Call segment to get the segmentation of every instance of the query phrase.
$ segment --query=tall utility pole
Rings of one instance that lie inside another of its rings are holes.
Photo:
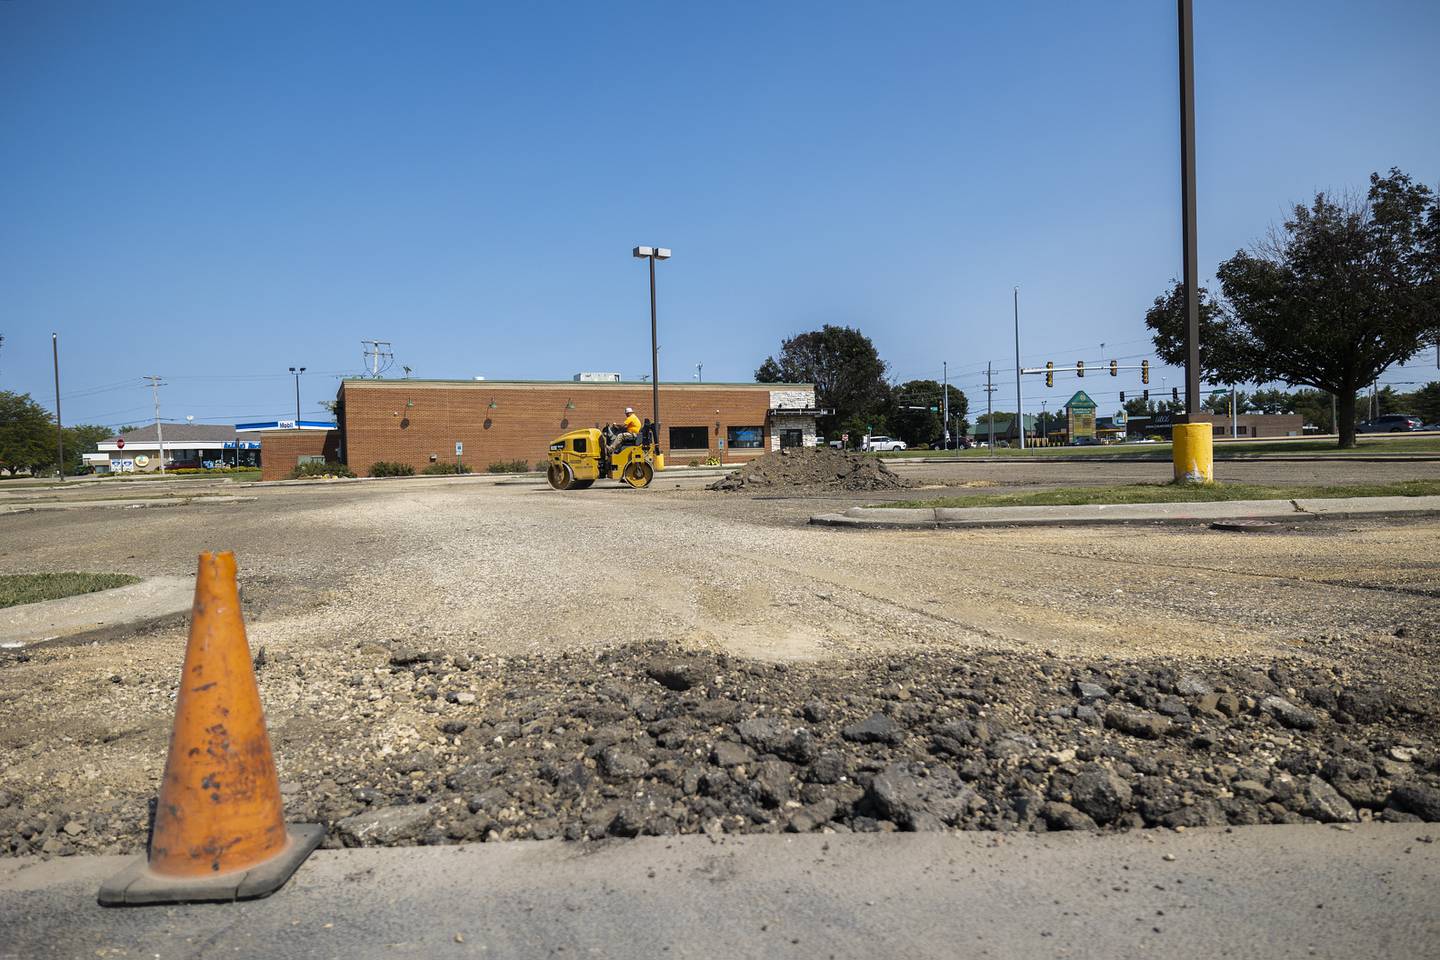
[[[54,367],[55,395],[57,438],[59,481],[63,483],[65,478],[64,465],[63,427],[61,413],[59,378],[58,367],[58,334],[52,332],[52,356]]]
[[[698,382],[703,384],[703,362],[697,362],[696,366],[697,370],[696,378]]]
[[[1177,0],[1178,6],[1182,216],[1183,276],[1186,318],[1185,406],[1187,420],[1200,410],[1199,318],[1197,246],[1193,28],[1193,0]]]
[[[942,360],[942,414],[943,422],[942,439],[943,449],[949,450],[950,428],[948,400],[948,362]]]
[[[1238,438],[1238,397],[1237,386],[1232,383],[1231,398],[1231,415],[1232,439]]]
[[[648,260],[649,272],[650,305],[652,344],[652,420],[656,452],[660,450],[660,421],[658,397],[658,345],[655,266],[656,259],[665,260],[671,258],[671,250],[667,248],[640,246],[633,248],[632,255],[636,258]]]
[[[160,376],[151,375],[142,378],[149,380],[152,387],[152,396],[154,404],[154,413],[157,435],[159,466],[161,474],[165,475],[165,454],[163,440],[163,428],[161,423],[158,396],[158,387],[162,385]]]
[[[987,360],[986,382],[987,404],[987,415],[989,439],[989,449],[993,451],[995,442],[994,431],[993,402],[993,393],[996,389],[993,385],[991,362]]]
[[[294,376],[295,382],[296,422],[298,428],[301,417],[300,388],[299,381],[300,375],[307,371],[305,366],[295,367],[291,366],[288,371]]]
[[[1020,450],[1026,448],[1023,418],[1022,383],[1020,352],[1020,344],[1018,320],[1018,285],[1014,289],[1015,358],[1016,389],[1017,401],[1017,427]]]

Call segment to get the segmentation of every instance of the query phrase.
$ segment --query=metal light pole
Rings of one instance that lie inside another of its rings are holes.
[[[1015,372],[1017,380],[1016,388],[1017,400],[1017,430],[1019,437],[1019,446],[1021,450],[1025,449],[1025,435],[1023,418],[1022,381],[1020,355],[1020,344],[1018,320],[1018,285],[1014,289],[1014,317],[1015,339]]]
[[[1199,320],[1197,244],[1193,24],[1193,0],[1177,0],[1178,10],[1181,163],[1183,274],[1186,321],[1185,406],[1187,421],[1200,410]]]
[[[699,383],[703,383],[703,362],[697,362],[696,366],[697,372],[696,376]]]
[[[300,390],[299,381],[300,375],[306,371],[306,367],[302,366],[298,367],[288,367],[290,373],[294,376],[295,380],[296,416],[296,420],[297,430],[301,417]]]
[[[656,452],[660,452],[660,421],[658,395],[658,350],[655,265],[656,260],[667,260],[672,256],[670,248],[636,246],[632,252],[635,258],[649,260],[650,302],[652,345],[652,419]]]
[[[65,478],[64,465],[63,427],[61,413],[59,378],[58,367],[58,334],[52,332],[52,355],[54,367],[55,397],[57,437],[59,482],[63,483]]]

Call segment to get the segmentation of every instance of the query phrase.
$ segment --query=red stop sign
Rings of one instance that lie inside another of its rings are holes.
[[[123,438],[117,438],[116,445],[117,443],[117,448],[123,449],[125,445],[125,442]]]

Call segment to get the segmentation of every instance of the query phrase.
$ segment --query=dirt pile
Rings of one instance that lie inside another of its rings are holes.
[[[1264,664],[1081,660],[998,652],[937,652],[853,661],[834,667],[764,663],[651,643],[601,652],[501,658],[367,643],[369,666],[332,687],[347,719],[327,732],[312,721],[272,724],[289,820],[326,823],[329,846],[389,846],[499,840],[794,831],[1094,830],[1263,824],[1440,821],[1440,703],[1432,680],[1283,658]],[[102,787],[101,776],[12,767],[0,773],[0,856],[138,852],[145,844],[146,806],[160,772],[165,737],[96,728],[95,739],[124,738],[152,760],[144,774]],[[261,668],[262,680],[272,686],[292,679],[299,663],[278,654]],[[20,657],[0,657],[0,672],[26,669]],[[66,657],[65,650],[38,650],[33,663]]]
[[[821,446],[817,448],[788,448],[767,454],[752,461],[709,486],[711,490],[729,491],[752,489],[802,488],[853,491],[871,491],[907,488],[912,485],[910,481],[897,475],[880,458]]]

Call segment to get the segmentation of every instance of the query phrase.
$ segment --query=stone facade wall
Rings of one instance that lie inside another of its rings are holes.
[[[815,404],[814,390],[770,390],[769,395],[769,407],[774,408],[813,408]]]

